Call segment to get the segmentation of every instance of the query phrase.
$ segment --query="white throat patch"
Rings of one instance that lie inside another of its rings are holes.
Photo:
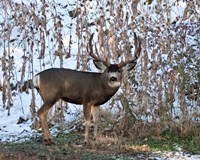
[[[121,82],[120,81],[117,81],[113,82],[108,82],[109,87],[113,88],[120,87],[121,86]]]

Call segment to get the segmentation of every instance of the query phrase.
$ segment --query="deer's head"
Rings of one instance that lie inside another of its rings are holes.
[[[122,62],[118,64],[111,64],[97,56],[93,53],[92,43],[93,35],[94,35],[93,33],[90,37],[89,44],[90,53],[89,51],[90,56],[94,58],[93,62],[96,67],[97,68],[103,72],[102,76],[106,81],[107,83],[111,88],[120,87],[121,84],[123,71],[128,71],[132,70],[135,66],[137,62],[137,60],[140,54],[141,50],[141,43],[139,39],[137,37],[135,33],[134,32],[135,46],[135,56],[133,59],[123,62]],[[96,51],[99,56],[97,49],[96,50]],[[96,49],[96,46],[95,47]]]

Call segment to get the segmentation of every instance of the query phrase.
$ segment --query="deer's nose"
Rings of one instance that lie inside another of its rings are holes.
[[[112,82],[117,81],[117,78],[116,77],[112,77],[111,76],[110,81],[114,81]]]

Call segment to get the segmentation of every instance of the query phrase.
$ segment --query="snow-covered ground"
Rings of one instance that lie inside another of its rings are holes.
[[[172,152],[168,151],[167,152],[165,151],[163,152],[159,151],[157,152],[153,152],[152,156],[149,157],[149,159],[162,160],[198,160],[200,159],[200,155],[193,155],[186,153],[185,153],[181,151]]]

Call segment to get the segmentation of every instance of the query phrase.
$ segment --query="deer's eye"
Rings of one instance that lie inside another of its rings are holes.
[[[117,73],[121,73],[122,70],[120,68],[118,71],[117,69]]]

